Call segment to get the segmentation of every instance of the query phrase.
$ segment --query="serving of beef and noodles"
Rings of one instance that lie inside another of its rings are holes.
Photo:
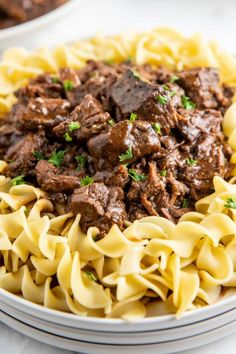
[[[16,102],[1,120],[0,137],[1,170],[3,174],[0,180],[0,287],[17,294],[22,294],[26,299],[52,308],[84,315],[133,319],[143,317],[155,308],[155,313],[164,306],[166,312],[176,312],[178,317],[185,311],[217,302],[224,293],[236,286],[236,188],[234,181],[236,118],[233,100],[235,89],[231,82],[220,80],[220,65],[197,65],[170,66],[146,61],[140,64],[137,53],[131,57],[106,60],[100,57],[89,60],[78,68],[72,65],[59,65],[58,70],[48,70],[32,78],[15,92]],[[100,45],[95,41],[90,43],[95,48]],[[165,56],[160,50],[156,54]],[[117,45],[122,43],[116,38]]]
[[[11,1],[5,0],[0,0],[0,29],[11,27],[28,21],[34,19],[47,13],[53,10],[66,2],[68,0],[9,0]]]

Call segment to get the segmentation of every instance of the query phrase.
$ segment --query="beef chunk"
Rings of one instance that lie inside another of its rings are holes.
[[[113,172],[106,171],[102,171],[98,172],[94,175],[94,181],[99,182],[103,182],[105,185],[110,186],[118,186],[122,188],[124,188],[127,183],[129,179],[128,170],[122,165],[117,166],[119,167],[115,167]]]
[[[105,166],[108,168],[113,166],[119,163],[121,155],[126,153],[129,149],[130,153],[126,160],[124,157],[121,162],[126,163],[132,162],[145,155],[150,154],[158,150],[160,146],[159,137],[152,127],[150,123],[142,121],[134,121],[132,124],[128,121],[121,121],[114,126],[108,133],[101,134],[89,140],[88,147],[90,154],[96,159],[98,159],[98,168]]]
[[[111,86],[111,91],[110,93],[111,99],[116,107],[118,120],[129,118],[131,113],[136,113],[139,119],[147,121],[160,123],[164,132],[168,133],[170,129],[175,127],[176,117],[176,113],[174,106],[173,98],[169,89],[167,89],[161,85],[154,85],[147,82],[140,78],[136,73],[131,70],[127,70],[117,82]]]
[[[193,102],[197,104],[198,108],[202,109],[207,108],[216,108],[225,107],[229,106],[231,101],[220,87],[219,76],[218,70],[213,68],[193,68],[195,69],[185,70],[177,74],[179,78],[178,82],[184,89],[187,95],[191,98]]]
[[[71,201],[71,208],[74,213],[81,213],[81,227],[85,233],[90,226],[97,226],[102,233],[109,231],[110,227],[115,223],[122,227],[124,221],[126,217],[125,207],[123,201],[124,195],[122,189],[118,187],[114,187],[108,188],[102,183],[95,183],[75,190],[72,196]]]
[[[80,178],[77,176],[66,174],[66,172],[62,173],[59,169],[50,163],[44,160],[40,160],[37,164],[35,168],[36,172],[36,176],[38,184],[46,191],[55,192],[57,193],[60,192],[72,191],[80,186]]]
[[[102,107],[98,100],[97,100],[90,95],[86,95],[79,106],[77,106],[71,114],[69,119],[61,123],[57,126],[53,130],[55,134],[59,137],[63,137],[65,133],[67,133],[76,140],[81,140],[88,139],[94,135],[106,130],[109,126],[109,120],[111,119],[109,113],[103,111]],[[79,129],[76,129],[70,132],[70,125],[74,122],[79,123]]]
[[[178,117],[178,123],[177,125],[180,133],[187,141],[192,143],[198,139],[202,133],[208,134],[212,134],[221,138],[222,138],[221,125],[223,119],[222,115],[220,111],[212,110],[184,110],[179,110],[180,115]]]
[[[26,107],[22,105],[18,106],[15,116],[16,125],[22,130],[28,130],[32,131],[45,128],[51,128],[63,121],[66,120],[69,113],[69,108],[70,106],[68,101],[60,99],[53,99],[43,98],[39,97],[41,98],[36,98],[30,101]]]
[[[45,144],[47,143],[43,132],[39,132],[41,133],[35,134],[29,133],[17,143],[9,148],[6,155],[6,159],[10,162],[8,166],[6,171],[7,175],[13,177],[21,174],[26,175],[34,175],[35,173],[34,168],[37,160],[33,153],[41,151]]]
[[[8,124],[7,121],[5,125],[4,123],[1,127],[0,125],[0,159],[4,159],[7,151],[9,147],[14,145],[22,138],[22,134],[15,128],[13,124]]]

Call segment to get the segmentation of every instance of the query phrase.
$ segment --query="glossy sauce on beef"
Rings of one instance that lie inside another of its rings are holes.
[[[196,68],[174,73],[162,68],[153,68],[149,65],[136,66],[129,62],[117,64],[90,61],[83,69],[76,71],[69,69],[62,69],[57,76],[46,74],[37,78],[16,93],[18,100],[12,111],[0,128],[0,157],[9,162],[5,173],[12,178],[20,176],[27,182],[40,187],[53,202],[65,211],[70,210],[81,215],[81,226],[84,232],[91,226],[97,226],[103,234],[115,223],[123,228],[127,220],[131,221],[150,215],[160,215],[176,222],[185,212],[193,210],[195,201],[211,193],[213,177],[217,175],[228,179],[231,169],[229,161],[232,152],[222,133],[222,115],[230,104],[233,93],[232,89],[220,85],[217,70],[212,68]]]
[[[0,0],[0,29],[11,27],[28,21],[43,15],[49,12],[58,7],[68,0],[9,0],[11,1],[5,0]]]

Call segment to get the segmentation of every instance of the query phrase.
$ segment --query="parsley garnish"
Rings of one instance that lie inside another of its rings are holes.
[[[183,95],[181,98],[181,100],[182,104],[185,109],[190,110],[195,109],[196,105],[196,104],[192,102],[188,96]]]
[[[97,281],[97,277],[94,275],[95,274],[90,271],[86,271],[85,273],[89,279],[95,282]]]
[[[50,163],[51,163],[57,167],[59,167],[61,165],[64,158],[64,156],[67,151],[68,150],[60,150],[57,152],[55,151],[52,155],[48,161]]]
[[[16,177],[11,180],[12,185],[15,186],[23,184],[25,184],[24,177],[24,175],[20,175]]]
[[[84,168],[87,161],[87,158],[86,157],[81,155],[77,155],[75,158],[76,160],[79,164],[78,170],[80,170],[80,168]]]
[[[135,113],[131,113],[130,116],[130,121],[132,122],[136,120],[137,118],[137,114]]]
[[[44,158],[44,157],[42,153],[43,152],[35,151],[33,154],[34,158],[35,156],[38,161],[45,159]]]
[[[179,80],[179,77],[175,75],[173,75],[170,79],[170,81],[168,82],[173,83]]]
[[[65,133],[64,136],[64,137],[67,142],[71,142],[73,140],[71,136],[70,137],[69,133]]]
[[[171,99],[173,97],[176,95],[176,91],[172,90],[172,92],[171,90],[169,94]]]
[[[192,158],[188,158],[187,160],[186,158],[186,163],[191,166],[196,166],[196,165],[198,162],[199,161]]]
[[[72,132],[81,128],[81,124],[77,122],[73,122],[69,124],[68,128],[70,132]]]
[[[58,83],[59,82],[59,78],[57,77],[52,77],[51,79],[51,83],[54,84]]]
[[[168,97],[162,95],[158,95],[154,98],[161,104],[164,105],[168,103]]]
[[[129,169],[128,173],[129,175],[133,180],[137,182],[140,181],[145,181],[147,178],[147,176],[137,173],[134,169]]]
[[[133,155],[132,153],[132,149],[130,145],[126,152],[120,155],[119,157],[119,161],[121,162],[132,159]]]
[[[230,197],[226,199],[226,203],[225,203],[224,207],[230,209],[236,209],[236,200],[231,197]]]
[[[69,91],[73,89],[74,87],[74,83],[70,80],[65,80],[63,83],[63,88],[64,86],[65,91]]]
[[[182,204],[182,208],[188,208],[189,206],[189,201],[188,200],[184,198]]]
[[[134,77],[138,79],[141,79],[141,75],[135,70],[131,70],[133,74]]]
[[[160,174],[162,177],[166,177],[167,173],[167,171],[166,170],[162,170],[161,169]]]
[[[153,128],[157,134],[161,135],[161,125],[158,123],[154,123],[153,126]]]
[[[91,177],[88,176],[84,177],[81,181],[81,186],[86,186],[92,184],[94,181],[95,180]]]
[[[111,127],[114,127],[116,123],[115,122],[113,119],[110,119],[108,122]]]
[[[169,91],[170,90],[168,86],[164,84],[161,86],[167,91]]]

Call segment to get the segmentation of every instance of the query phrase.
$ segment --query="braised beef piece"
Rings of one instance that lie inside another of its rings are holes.
[[[109,122],[111,118],[109,113],[103,111],[102,104],[91,95],[86,95],[79,106],[76,107],[71,114],[69,119],[68,119],[56,126],[53,130],[55,134],[59,137],[63,137],[66,133],[76,140],[81,140],[88,139],[95,135],[107,130],[109,126]],[[74,122],[79,123],[72,128]]]
[[[72,196],[71,201],[71,208],[74,213],[81,213],[81,223],[82,229],[85,233],[90,226],[97,226],[102,233],[109,231],[109,230],[113,224],[118,224],[121,228],[123,225],[123,223],[127,216],[126,217],[125,207],[123,201],[124,197],[124,193],[122,189],[118,187],[107,187],[102,183],[95,183],[75,190]]]
[[[63,173],[56,167],[51,163],[44,160],[40,160],[37,164],[35,168],[37,181],[40,186],[46,191],[55,192],[61,192],[72,191],[80,186],[81,178],[85,176],[80,173],[76,177],[72,171],[72,175],[67,174]],[[69,173],[69,171],[66,172]]]
[[[68,0],[26,0],[28,1],[22,0],[11,0],[10,2],[6,0],[0,0],[0,11],[1,9],[3,19],[8,19],[12,22],[8,23],[0,23],[0,28],[4,28],[12,26],[20,23],[25,22],[40,16],[56,8],[66,2]]]
[[[109,132],[98,135],[88,141],[88,148],[90,153],[93,158],[98,170],[103,168],[112,170],[115,165],[119,164],[119,161],[125,163],[129,163],[134,161],[145,155],[151,154],[159,149],[160,145],[159,138],[150,123],[142,121],[134,121],[132,124],[128,121],[123,121],[116,124]]]
[[[7,152],[5,157],[9,164],[5,173],[9,176],[14,177],[18,175],[26,175],[35,176],[35,170],[34,170],[37,160],[35,153],[40,152],[46,143],[47,143],[44,132],[39,132],[38,134],[34,134],[30,132],[25,137],[21,139],[15,144],[10,147]]]
[[[61,122],[68,118],[70,105],[68,101],[61,99],[55,99],[43,98],[39,97],[31,100],[27,106],[19,104],[15,109],[15,117],[14,115],[16,125],[19,129],[24,130],[34,131],[39,129],[52,128]]]
[[[0,154],[9,163],[5,171],[8,176],[24,175],[25,180],[38,186],[47,192],[47,197],[55,203],[59,214],[70,210],[81,215],[81,226],[84,232],[91,226],[97,226],[104,235],[114,223],[122,228],[126,225],[125,220],[131,221],[150,215],[163,216],[175,222],[186,212],[194,209],[194,202],[211,193],[213,185],[213,178],[217,175],[228,179],[233,167],[229,162],[233,152],[224,138],[222,130],[222,113],[231,101],[233,90],[226,86],[220,86],[217,70],[209,68],[198,68],[175,73],[180,78],[176,81],[171,80],[173,73],[163,68],[155,68],[149,65],[135,65],[130,62],[117,64],[89,61],[86,67],[80,70],[63,69],[56,75],[44,74],[30,81],[29,85],[17,92],[18,102],[13,108],[10,115],[0,128]],[[183,104],[186,96],[194,102],[189,105]]]
[[[152,84],[146,81],[135,72],[131,70],[127,70],[120,79],[115,82],[111,87],[110,94],[111,99],[116,108],[116,115],[118,120],[128,119],[132,113],[137,114],[138,119],[153,122],[159,123],[165,132],[169,133],[171,128],[175,127],[177,118],[175,108],[176,102],[171,90],[163,85]]]
[[[211,68],[206,68],[197,68],[181,71],[183,72],[178,73],[179,81],[178,79],[178,84],[182,86],[187,94],[200,109],[209,108],[213,108],[228,107],[230,104],[232,96],[232,92],[228,91],[229,96],[225,94],[226,92],[220,86],[219,81],[219,74],[217,69]]]

